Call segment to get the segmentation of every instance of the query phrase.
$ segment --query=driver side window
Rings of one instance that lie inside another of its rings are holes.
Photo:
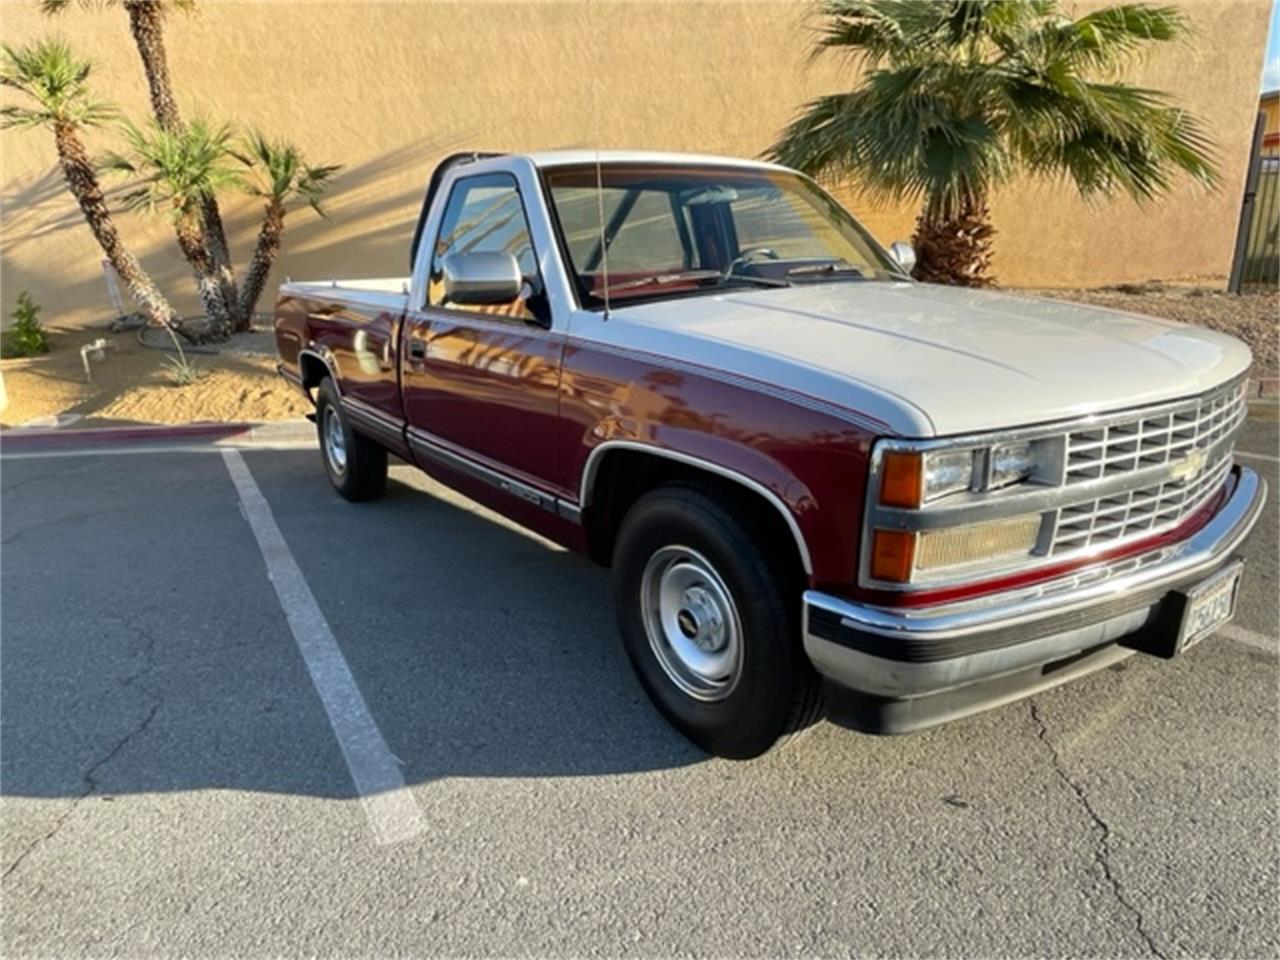
[[[432,252],[427,301],[430,306],[531,320],[536,318],[529,301],[541,292],[541,283],[522,199],[513,177],[503,172],[461,179],[453,186]],[[501,252],[515,256],[525,282],[517,298],[509,303],[483,306],[454,304],[449,302],[445,291],[443,261],[450,254]]]

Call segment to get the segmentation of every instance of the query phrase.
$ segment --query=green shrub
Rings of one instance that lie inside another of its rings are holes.
[[[194,363],[189,360],[184,354],[177,357],[167,356],[163,360],[167,367],[167,374],[172,384],[176,386],[186,386],[192,384],[201,376],[201,372]]]
[[[39,316],[41,309],[25,290],[19,294],[16,308],[12,314],[14,323],[3,339],[3,355],[7,357],[26,357],[48,352],[49,346]]]

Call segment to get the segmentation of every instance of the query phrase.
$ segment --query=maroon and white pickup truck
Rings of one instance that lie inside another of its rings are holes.
[[[1027,695],[1141,652],[1171,658],[1231,618],[1242,568],[1234,553],[1264,507],[1265,483],[1233,460],[1233,443],[1246,414],[1247,347],[1217,332],[1046,300],[913,283],[907,245],[884,249],[814,182],[780,166],[695,155],[562,153],[452,156],[434,172],[416,229],[408,279],[283,284],[275,315],[282,374],[313,399],[325,470],[342,496],[361,501],[383,491],[389,452],[540,534],[612,567],[621,637],[641,682],[660,712],[696,743],[721,756],[752,757],[815,718],[824,702],[834,718],[872,733],[908,732]]]

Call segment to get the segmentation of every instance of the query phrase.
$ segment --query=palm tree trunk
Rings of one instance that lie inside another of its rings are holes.
[[[153,113],[158,124],[166,130],[173,130],[180,126],[180,116],[170,79],[163,34],[163,12],[160,0],[126,0],[125,6],[129,16],[131,31],[146,74]],[[237,329],[241,328],[240,318],[234,314],[238,307],[238,295],[224,228],[216,198],[211,195],[204,200],[201,213],[205,248],[212,258],[222,298],[227,305]]]
[[[212,340],[225,340],[232,332],[232,321],[217,278],[215,265],[205,246],[198,215],[193,212],[179,213],[175,221],[175,229],[180,249],[192,267],[197,286],[197,293],[209,320],[208,338]]]
[[[242,317],[251,319],[281,245],[284,223],[285,209],[283,203],[271,202],[266,207],[255,251],[241,289],[240,313]]]
[[[243,315],[239,308],[240,298],[219,208],[215,198],[211,195],[205,198],[201,210],[203,234],[206,247],[214,263],[217,278],[223,298],[227,305],[236,331],[248,330],[251,319]]]
[[[928,207],[918,217],[913,243],[918,258],[912,274],[919,280],[951,285],[975,287],[990,286],[994,281],[988,274],[995,230],[991,223],[990,211],[984,198],[962,203],[957,211],[949,213],[931,213]]]
[[[154,323],[188,336],[177,323],[177,316],[170,304],[136,259],[124,245],[118,234],[97,178],[96,171],[73,125],[65,122],[54,122],[55,142],[61,168],[69,189],[78,202],[87,223],[97,242],[136,302]]]
[[[146,76],[153,113],[160,126],[168,131],[180,126],[180,118],[170,81],[163,38],[162,12],[160,0],[126,0],[125,6],[129,16],[131,31],[141,58]]]

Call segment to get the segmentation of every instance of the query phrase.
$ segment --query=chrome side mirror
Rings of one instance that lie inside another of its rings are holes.
[[[911,244],[903,241],[897,241],[892,243],[888,251],[891,257],[906,273],[910,274],[916,263],[916,254]]]
[[[453,254],[445,257],[442,265],[446,302],[463,305],[489,305],[509,303],[518,297],[523,285],[523,280],[519,264],[513,255],[501,252],[473,252]]]

